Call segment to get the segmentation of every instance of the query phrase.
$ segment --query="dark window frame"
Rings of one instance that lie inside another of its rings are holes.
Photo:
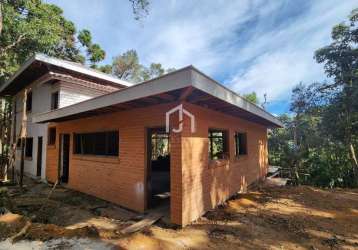
[[[113,130],[111,131],[106,131],[83,133],[73,133],[73,154],[78,155],[82,155],[112,157],[119,157],[119,130]]]
[[[57,92],[52,92],[51,95],[51,110],[55,110],[59,108],[59,91],[55,91]]]
[[[16,146],[17,150],[21,150],[21,138],[18,138],[16,142]]]
[[[52,146],[50,145],[55,145],[56,143],[57,132],[56,127],[50,127],[48,130],[48,140],[47,145]]]
[[[26,112],[32,112],[32,104],[33,100],[32,95],[32,91],[30,91],[27,93],[26,102]]]
[[[32,160],[33,154],[33,137],[26,137],[25,142],[25,157],[27,158],[31,158]]]
[[[218,160],[229,159],[229,139],[228,135],[229,131],[224,129],[209,129],[208,134],[209,145],[208,149],[209,159],[212,160]],[[217,152],[215,156],[214,154],[214,141],[216,140],[220,140],[221,138],[222,144],[222,152]],[[221,135],[218,134],[222,133],[221,134]]]
[[[241,132],[237,132],[236,131],[234,140],[235,142],[235,153],[236,157],[237,157],[249,154],[248,153],[247,146],[247,133]]]

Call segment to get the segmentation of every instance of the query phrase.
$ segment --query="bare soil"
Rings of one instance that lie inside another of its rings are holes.
[[[295,187],[287,186],[279,187],[271,185],[262,185],[245,194],[238,194],[223,205],[216,209],[209,212],[193,224],[181,229],[162,221],[137,233],[126,235],[121,235],[120,230],[134,223],[139,219],[138,214],[124,209],[99,199],[60,187],[56,188],[48,201],[47,196],[51,187],[27,180],[27,192],[19,193],[17,188],[8,188],[7,193],[10,201],[11,213],[0,216],[0,249],[25,249],[26,244],[32,249],[36,249],[34,242],[51,243],[51,249],[79,249],[86,244],[86,249],[104,249],[139,249],[358,249],[358,189],[322,189],[305,186]],[[32,223],[27,233],[22,237],[22,241],[12,245],[6,239],[16,234],[29,219]],[[42,249],[47,249],[42,245],[38,244]],[[96,244],[87,240],[93,240]]]

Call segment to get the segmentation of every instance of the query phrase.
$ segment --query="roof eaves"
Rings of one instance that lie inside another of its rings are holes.
[[[60,67],[77,72],[94,77],[115,83],[121,85],[125,87],[129,87],[135,85],[132,83],[130,83],[104,73],[85,67],[85,66],[69,62],[61,59],[50,57],[40,53],[36,53],[31,57],[18,69],[14,75],[13,75],[0,86],[0,93],[14,81],[24,70],[30,66],[33,62],[38,61]]]
[[[37,55],[35,54],[27,60],[25,62],[16,72],[15,74],[14,74],[1,85],[3,86],[0,86],[0,93],[3,92],[4,89],[11,84],[11,82],[15,79],[28,67],[35,61],[37,60]]]
[[[248,101],[244,98],[239,95],[235,92],[218,82],[196,68],[191,65],[190,67],[193,72],[198,75],[192,74],[192,82],[194,87],[199,89],[207,93],[227,102],[267,120],[279,127],[283,127],[283,123],[270,113],[260,107],[259,106]],[[199,78],[202,77],[208,81],[203,82],[203,79]]]
[[[105,80],[113,82],[124,86],[127,87],[134,85],[133,83],[130,83],[104,73],[98,71],[93,69],[88,68],[82,65],[64,60],[47,56],[43,54],[36,54],[35,58],[40,61],[60,67],[66,68],[66,69],[81,73],[95,77]]]
[[[39,114],[33,117],[33,121],[38,123],[45,122],[60,118],[66,117],[72,115],[106,107],[109,106],[149,96],[167,92],[191,86],[189,72],[181,69],[167,75],[167,78],[163,77],[158,77],[155,81],[151,80],[104,95],[62,108],[57,110]],[[168,84],[169,81],[173,84]]]
[[[34,119],[35,122],[44,122],[55,119],[64,117],[78,113],[87,111],[128,101],[139,98],[169,91],[185,87],[192,86],[213,96],[258,116],[270,122],[276,126],[282,127],[283,125],[278,119],[268,112],[254,104],[246,100],[233,91],[222,85],[197,69],[191,65],[162,76],[121,90],[102,96],[76,104],[57,110],[37,115]],[[173,79],[168,79],[169,76]],[[173,84],[166,84],[170,82]]]

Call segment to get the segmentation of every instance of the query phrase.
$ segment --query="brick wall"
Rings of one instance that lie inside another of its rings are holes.
[[[171,108],[174,104],[169,105],[161,105],[127,111],[113,113],[100,116],[59,123],[49,125],[57,127],[57,135],[56,146],[48,146],[48,153],[46,173],[48,181],[55,182],[57,177],[59,138],[59,134],[63,133],[67,133],[71,134],[70,145],[70,162],[68,187],[86,193],[93,195],[112,202],[137,211],[144,211],[146,208],[146,142],[146,128],[165,126],[165,112]],[[119,157],[82,156],[73,154],[73,133],[106,131],[111,130],[119,130]]]
[[[184,130],[182,134],[182,210],[182,216],[180,224],[184,225],[200,217],[204,212],[213,208],[224,201],[238,191],[245,191],[247,185],[260,178],[266,174],[268,164],[267,157],[267,128],[262,126],[194,105],[185,102],[184,108],[196,116],[196,131],[194,134],[190,133],[189,122],[187,117],[184,122]],[[210,161],[208,153],[208,128],[224,129],[228,131],[229,135],[229,160]],[[235,132],[247,132],[247,140],[248,154],[237,158],[235,155],[235,145],[234,138]]]
[[[189,130],[189,120],[185,116],[184,125],[184,131],[180,133],[172,133],[170,138],[171,160],[171,222],[184,225],[196,219],[206,211],[225,201],[228,197],[239,190],[244,190],[248,184],[263,176],[266,172],[267,164],[267,149],[266,128],[262,126],[229,116],[194,105],[184,103],[184,107],[195,115],[196,121],[196,132],[192,135]],[[68,186],[76,190],[93,195],[137,211],[144,211],[146,207],[146,128],[165,126],[165,112],[179,103],[174,103],[137,109],[49,125],[57,127],[57,135],[56,146],[48,146],[46,175],[49,181],[55,182],[57,178],[59,138],[60,133],[71,133],[70,152],[70,170]],[[119,157],[80,156],[72,154],[73,133],[103,131],[114,130],[119,129]],[[229,139],[230,159],[226,161],[219,161],[214,164],[208,160],[208,128],[220,128],[229,130]],[[234,152],[234,134],[237,131],[247,132],[248,140],[248,155],[236,159]],[[177,123],[177,116],[171,122]]]

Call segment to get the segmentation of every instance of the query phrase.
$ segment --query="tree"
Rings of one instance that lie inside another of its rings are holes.
[[[259,104],[259,100],[257,96],[256,92],[251,92],[253,93],[244,94],[243,97],[244,98],[248,101],[249,101],[255,104]]]
[[[141,67],[137,53],[135,50],[129,50],[118,56],[113,59],[112,67],[113,73],[116,76],[121,79],[129,81],[138,82],[140,79],[140,75]]]
[[[84,29],[80,31],[77,37],[77,38],[81,44],[86,50],[88,58],[88,59],[92,68],[96,68],[96,64],[101,61],[105,59],[105,51],[97,44],[93,44],[92,42],[92,38],[91,34],[89,30]]]
[[[145,68],[145,66],[142,70],[142,73],[141,73],[143,81],[151,79],[158,77],[162,75],[166,72],[165,70],[160,63],[151,63],[149,67],[150,68]]]
[[[315,58],[318,63],[324,63],[324,68],[327,76],[333,78],[333,82],[329,84],[324,84],[319,90],[321,93],[326,95],[330,102],[330,107],[324,115],[325,127],[334,131],[339,131],[342,133],[332,133],[331,136],[335,136],[334,140],[341,140],[345,144],[353,166],[355,179],[358,185],[358,163],[356,153],[358,130],[358,114],[357,110],[358,102],[358,9],[354,9],[349,18],[349,24],[343,23],[339,24],[333,28],[331,37],[333,41],[331,44],[316,51]],[[333,124],[330,116],[335,113],[340,119]]]
[[[26,59],[33,54],[38,52],[47,54],[47,55],[82,63],[86,62],[86,56],[82,54],[77,41],[84,47],[91,67],[96,68],[96,64],[105,58],[105,51],[97,44],[93,44],[90,32],[87,30],[80,31],[76,37],[77,32],[74,24],[70,21],[64,18],[62,9],[52,4],[45,3],[41,0],[0,0],[0,83],[15,72]],[[149,13],[149,0],[129,0],[132,6],[134,17],[137,21],[143,18]]]
[[[149,1],[147,0],[129,0],[132,4],[132,9],[134,16],[136,20],[139,20],[143,18],[148,15],[149,11]]]
[[[0,35],[1,37],[3,23],[2,12],[2,4],[3,6],[2,1],[0,1]]]
[[[82,55],[76,39],[76,28],[72,22],[64,18],[62,10],[55,5],[44,3],[40,0],[2,0],[3,27],[0,39],[0,81],[14,73],[25,60],[33,53],[41,52],[48,55],[83,63],[86,57]],[[104,51],[96,44],[92,44],[90,32],[87,29],[78,33],[78,39],[83,46],[87,48],[87,55],[91,63],[94,64],[104,59]]]
[[[113,72],[114,75],[121,79],[137,83],[155,78],[172,71],[176,69],[171,68],[167,70],[164,69],[160,63],[151,63],[149,67],[146,67],[140,63],[138,55],[135,50],[129,50],[118,56],[114,58],[112,63],[111,70],[109,65],[102,66],[100,69],[105,72]]]
[[[322,83],[315,83],[308,86],[300,84],[293,89],[290,107],[292,114],[285,122],[285,128],[275,129],[271,131],[269,139],[270,151],[270,163],[279,164],[290,169],[294,174],[290,176],[295,184],[301,183],[332,187],[336,186],[347,187],[358,186],[358,172],[356,154],[356,149],[358,145],[358,49],[358,11],[354,10],[349,18],[349,24],[342,23],[334,27],[332,31],[332,43],[327,46],[316,51],[315,56],[318,63],[323,63],[326,73],[330,80]]]

